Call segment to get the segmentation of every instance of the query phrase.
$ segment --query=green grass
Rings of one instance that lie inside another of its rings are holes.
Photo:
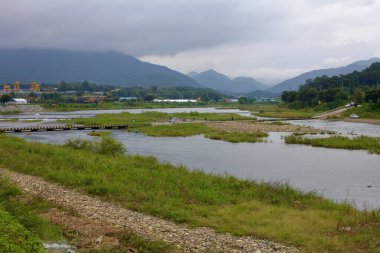
[[[321,112],[320,110],[316,110],[312,108],[296,109],[290,109],[288,108],[284,105],[257,105],[253,104],[255,105],[239,105],[239,109],[251,111],[254,116],[264,117],[279,118],[297,119],[298,118],[310,118],[319,112]]]
[[[228,232],[238,235],[251,235],[278,241],[304,248],[308,251],[317,252],[379,252],[380,244],[380,218],[378,212],[362,212],[344,204],[336,204],[311,193],[304,193],[294,189],[285,184],[269,184],[237,179],[230,176],[220,176],[210,175],[200,171],[190,171],[185,167],[161,163],[153,157],[131,156],[118,155],[114,156],[103,155],[82,150],[75,150],[68,147],[38,143],[30,143],[14,137],[0,135],[0,151],[4,159],[0,159],[0,166],[21,172],[38,176],[57,182],[68,187],[73,187],[118,203],[128,208],[193,226],[209,226],[220,232]],[[351,227],[349,233],[341,229],[345,227]]]
[[[201,123],[181,123],[183,124],[161,125],[146,126],[133,128],[133,131],[144,133],[146,135],[156,137],[181,137],[199,135],[204,134],[205,137],[216,140],[220,140],[237,143],[238,142],[262,142],[264,138],[268,136],[268,134],[263,132],[258,131],[252,132],[230,132],[217,129],[206,125]]]
[[[51,207],[48,203],[38,198],[29,197],[25,198],[20,190],[3,177],[0,181],[0,249],[5,250],[4,252],[44,252],[42,248],[42,240],[52,241],[63,240],[63,235],[61,229],[55,225],[51,224],[47,219],[43,218],[39,215],[47,210]]]
[[[236,143],[243,142],[251,142],[249,143],[262,142],[263,138],[268,136],[268,134],[260,131],[254,132],[232,132],[217,130],[219,131],[212,131],[205,133],[205,137],[212,139],[219,140]]]
[[[380,138],[371,137],[367,136],[360,136],[352,138],[345,137],[341,136],[335,136],[324,138],[304,138],[299,136],[292,135],[285,137],[285,143],[290,144],[300,144],[313,146],[317,147],[334,148],[340,149],[361,150],[368,150],[369,153],[380,154]]]
[[[360,118],[373,119],[380,119],[380,109],[375,110],[371,109],[368,105],[364,105],[361,107],[356,107],[348,110],[342,113],[342,116],[346,117],[350,117],[351,114],[357,114]]]
[[[90,136],[102,138],[110,137],[112,133],[113,132],[107,131],[91,131],[91,132],[87,134]]]
[[[22,112],[18,110],[15,110],[11,111],[0,111],[0,115],[9,115],[18,114]]]
[[[203,120],[214,121],[239,120],[246,119],[252,120],[252,118],[243,117],[237,114],[228,114],[206,113],[199,113],[195,112],[187,113],[182,113],[170,114],[158,112],[147,112],[134,114],[126,112],[115,114],[100,114],[90,118],[79,118],[67,120],[62,120],[59,122],[67,123],[71,123],[89,125],[96,125],[119,124],[127,124],[132,126],[136,125],[147,124],[154,122],[168,122],[171,117],[176,117],[182,119],[186,119]]]
[[[124,113],[112,114],[99,114],[94,117],[86,118],[79,118],[67,120],[62,120],[59,122],[68,123],[80,124],[89,125],[99,125],[120,124],[127,124],[131,126],[138,125],[150,124],[152,122],[158,122],[163,121],[167,122],[171,116],[165,113],[157,112],[148,112],[132,114],[133,113],[123,112]]]
[[[170,114],[174,117],[176,117],[182,119],[200,120],[215,121],[220,121],[239,120],[253,120],[254,118],[245,117],[238,114],[229,113],[225,114],[209,113],[205,113],[192,112],[188,113],[180,113]]]
[[[42,243],[38,237],[29,231],[7,212],[0,207],[0,248],[2,252],[44,252],[43,248]]]
[[[160,125],[152,125],[133,128],[133,131],[135,131],[143,133],[148,136],[159,137],[181,137],[197,135],[203,134],[209,131],[210,131],[210,129],[207,125],[199,123],[180,123],[182,124]]]
[[[267,137],[267,134],[260,132],[229,132],[215,129],[202,123],[188,123],[153,125],[150,123],[155,122],[166,122],[171,117],[177,117],[183,119],[202,119],[222,121],[231,120],[232,118],[237,119],[250,119],[245,117],[234,114],[196,113],[198,112],[171,114],[173,115],[157,112],[146,112],[139,114],[124,113],[116,114],[102,114],[92,118],[80,118],[69,120],[65,120],[60,122],[90,125],[128,124],[128,131],[140,132],[145,134],[145,135],[157,137],[183,137],[204,134],[208,138],[233,142],[261,142],[263,137]],[[89,134],[92,135],[99,135],[94,132]]]

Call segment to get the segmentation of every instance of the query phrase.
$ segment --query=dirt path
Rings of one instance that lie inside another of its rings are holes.
[[[329,111],[319,114],[316,115],[311,118],[316,119],[326,119],[330,116],[334,116],[334,115],[338,116],[342,114],[345,111],[351,108],[342,107],[340,108],[339,108]]]
[[[83,217],[97,221],[103,221],[129,231],[149,240],[154,240],[163,241],[177,246],[181,252],[202,252],[206,251],[227,252],[299,252],[294,248],[288,247],[281,244],[265,240],[260,240],[253,237],[238,237],[228,234],[220,234],[209,228],[189,228],[172,222],[126,209],[114,204],[106,202],[94,197],[66,188],[54,183],[48,182],[43,179],[2,169],[0,169],[0,176],[7,175],[10,179],[21,187],[25,191],[39,196],[60,206],[72,209]]]

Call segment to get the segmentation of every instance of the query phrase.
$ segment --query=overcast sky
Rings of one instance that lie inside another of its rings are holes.
[[[380,56],[380,0],[187,0],[63,0],[59,1],[45,0],[0,0],[0,48],[54,48],[80,50],[116,50],[135,56],[142,60],[167,66],[184,73],[213,69],[232,77],[243,75],[250,76],[267,83],[274,83],[312,69],[341,66],[357,60]]]

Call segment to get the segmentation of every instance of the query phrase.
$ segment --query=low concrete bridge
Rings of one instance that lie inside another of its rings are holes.
[[[40,126],[18,127],[14,127],[0,128],[0,133],[25,132],[32,132],[51,131],[55,131],[76,130],[81,130],[102,129],[127,129],[128,125],[123,124],[120,124],[116,125],[64,125],[44,126]]]

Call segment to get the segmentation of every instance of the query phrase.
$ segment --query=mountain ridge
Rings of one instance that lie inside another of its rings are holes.
[[[199,73],[193,72],[188,73],[188,76],[192,77],[192,78],[203,86],[217,90],[222,92],[241,93],[251,92],[257,90],[265,89],[268,87],[253,78],[240,76],[232,79],[227,76],[212,69],[210,69]]]
[[[0,49],[0,82],[10,82],[17,80],[24,82],[29,82],[33,80],[44,83],[57,83],[63,80],[70,82],[84,81],[85,80],[100,84],[106,84],[124,86],[144,86],[142,87],[156,86],[169,87],[180,86],[201,87],[201,85],[191,78],[177,71],[168,68],[164,66],[143,62],[132,56],[114,51],[105,51],[101,52],[89,51],[74,51],[58,49],[27,49]]]
[[[380,58],[374,57],[367,60],[362,60],[356,61],[348,65],[335,68],[331,68],[319,69],[306,72],[299,75],[283,81],[266,90],[275,93],[280,93],[286,90],[297,90],[300,85],[304,84],[307,79],[313,79],[319,76],[327,75],[327,76],[331,77],[335,75],[342,75],[350,73],[356,71],[361,71],[368,67],[375,62],[380,62]]]

